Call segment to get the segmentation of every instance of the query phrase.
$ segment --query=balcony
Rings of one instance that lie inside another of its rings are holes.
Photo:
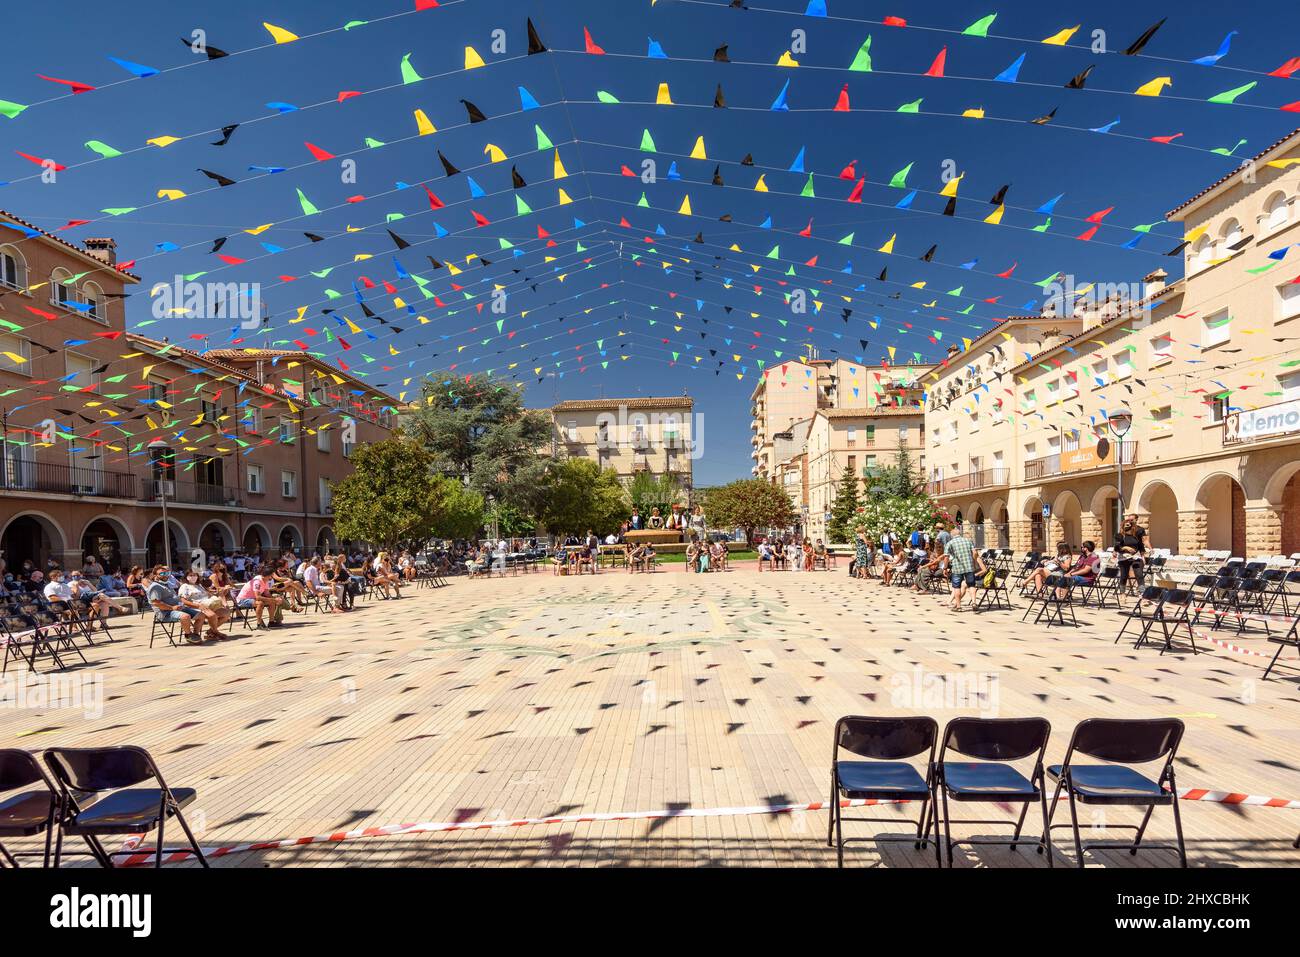
[[[136,475],[129,473],[101,471],[96,469],[51,463],[5,460],[0,471],[0,489],[7,491],[29,491],[87,496],[132,499],[136,494]]]
[[[931,495],[948,495],[989,488],[1004,487],[1009,484],[1010,470],[1006,468],[990,468],[938,480],[928,483],[927,490]]]
[[[1054,477],[1115,467],[1115,455],[1109,455],[1106,460],[1098,459],[1094,446],[1081,448],[1076,444],[1058,453],[1025,462],[1025,482],[1032,482]],[[1122,465],[1131,466],[1136,461],[1137,441],[1120,443]],[[1113,448],[1118,443],[1111,443]]]
[[[148,479],[143,482],[143,490],[140,501],[147,503],[160,502],[165,488],[167,501],[171,503],[231,507],[239,507],[241,503],[241,491],[233,487],[181,481]]]

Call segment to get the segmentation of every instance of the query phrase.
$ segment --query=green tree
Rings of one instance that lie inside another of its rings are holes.
[[[674,472],[666,472],[656,476],[648,471],[635,472],[628,488],[629,496],[633,505],[644,515],[650,515],[652,508],[658,507],[662,514],[667,514],[673,503],[678,502],[681,483],[679,475]]]
[[[908,448],[901,445],[898,451],[895,465],[882,468],[876,474],[870,484],[870,491],[872,495],[906,499],[918,494],[922,484],[914,469]]]
[[[510,505],[526,516],[536,516],[540,507],[540,495],[549,461],[542,453],[550,444],[552,426],[548,412],[526,409],[516,383],[484,374],[467,376],[446,372],[432,372],[427,376],[420,395],[400,424],[404,432],[430,451],[435,473],[468,482],[472,489],[502,505]]]
[[[548,473],[542,497],[543,503],[540,516],[547,529],[553,534],[572,533],[582,536],[588,528],[602,536],[616,530],[629,511],[626,491],[614,470],[601,468],[595,461],[583,458],[570,458],[553,463]]]
[[[439,509],[432,526],[436,537],[447,539],[477,539],[485,523],[485,504],[482,495],[458,481],[442,476],[434,476],[430,478],[438,490],[441,499]]]
[[[796,519],[791,501],[784,490],[761,479],[740,480],[709,490],[707,510],[710,526],[718,528],[742,528],[748,542],[752,545],[754,532],[759,529],[791,527]]]
[[[849,541],[852,523],[857,516],[861,506],[858,478],[852,469],[845,467],[831,510],[831,519],[827,526],[828,541],[840,543]]]
[[[433,536],[444,493],[432,474],[433,456],[419,444],[399,438],[392,438],[381,442],[357,446],[351,455],[352,473],[342,481],[331,485],[336,534],[342,539],[360,540],[388,549],[404,545],[422,544]]]

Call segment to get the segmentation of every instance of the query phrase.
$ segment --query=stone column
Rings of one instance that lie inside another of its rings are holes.
[[[1200,509],[1182,510],[1178,511],[1179,535],[1179,553],[1185,555],[1198,553],[1208,547],[1208,511]]]
[[[1099,548],[1105,548],[1108,543],[1103,541],[1103,525],[1101,519],[1090,512],[1082,512],[1080,521],[1081,537],[1081,542],[1090,540],[1097,544]]]
[[[1032,538],[1031,523],[1027,520],[1013,520],[1009,523],[1009,532],[1010,546],[1017,554],[1030,551]]]
[[[1281,552],[1282,526],[1282,514],[1268,503],[1260,505],[1247,505],[1245,510],[1246,556],[1276,555]]]

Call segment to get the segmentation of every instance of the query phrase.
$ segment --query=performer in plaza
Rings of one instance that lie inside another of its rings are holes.
[[[681,504],[674,503],[671,508],[671,514],[667,517],[665,527],[670,530],[677,531],[684,531],[690,526]]]
[[[647,529],[658,530],[664,528],[664,518],[661,516],[658,508],[654,507],[650,516],[647,522]]]

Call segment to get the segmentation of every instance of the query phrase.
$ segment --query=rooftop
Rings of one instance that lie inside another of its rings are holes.
[[[37,233],[45,240],[54,244],[64,251],[71,253],[84,262],[95,267],[99,271],[107,272],[119,277],[126,283],[141,283],[141,278],[120,268],[113,267],[89,253],[84,247],[78,246],[40,228],[5,210],[0,209],[0,219],[4,219]],[[23,241],[10,238],[8,230],[0,236],[0,242],[5,241],[11,244]]]

